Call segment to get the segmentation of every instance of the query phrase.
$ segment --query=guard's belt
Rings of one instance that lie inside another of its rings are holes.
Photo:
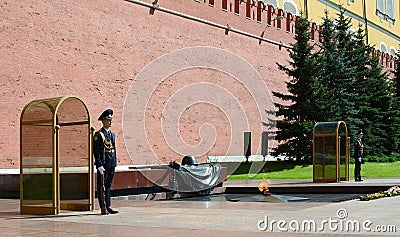
[[[112,149],[104,149],[104,152],[111,153],[112,153],[116,150]]]

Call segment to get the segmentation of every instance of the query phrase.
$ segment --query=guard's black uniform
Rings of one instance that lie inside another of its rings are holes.
[[[104,176],[105,174],[105,187],[106,189],[111,187],[114,175],[116,165],[117,165],[116,159],[115,136],[114,131],[113,133],[110,129],[108,133],[103,127],[101,130],[96,132],[94,136],[94,149],[95,163],[97,168],[103,166],[105,169]]]
[[[115,171],[115,167],[117,166],[116,152],[115,139],[115,133],[108,129],[108,132],[104,127],[95,133],[93,140],[94,140],[94,155],[96,168],[103,167],[104,169],[105,202],[107,211],[112,214],[119,212],[111,209],[110,190],[114,176]],[[100,121],[107,117],[112,117],[112,110],[109,109],[103,112],[103,113],[99,118]],[[99,172],[97,174],[97,191],[101,190],[101,176]],[[101,202],[100,197],[98,194],[99,202]]]
[[[363,157],[364,145],[361,139],[359,138],[358,137],[354,144],[354,153],[355,165],[355,169],[354,173],[355,181],[362,181],[360,172],[361,170],[361,165],[363,162]]]

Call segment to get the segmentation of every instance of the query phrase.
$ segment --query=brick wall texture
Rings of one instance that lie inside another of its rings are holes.
[[[254,153],[259,152],[261,133],[265,128],[262,117],[268,107],[260,107],[258,94],[263,93],[270,99],[271,91],[286,92],[285,81],[289,80],[277,67],[276,62],[287,65],[289,59],[287,50],[276,45],[185,18],[122,0],[67,0],[49,1],[19,0],[0,0],[0,119],[2,123],[0,145],[0,168],[18,168],[20,156],[20,118],[23,107],[32,100],[69,95],[76,95],[83,99],[90,109],[92,125],[98,129],[102,126],[97,118],[103,110],[111,107],[114,111],[113,129],[117,137],[118,165],[163,163],[175,160],[179,162],[184,154],[191,153],[203,161],[210,155],[243,155],[243,131],[252,131],[252,144]],[[261,23],[256,20],[256,7],[252,5],[250,17],[246,18],[244,1],[240,5],[239,14],[235,14],[233,9],[222,10],[220,1],[215,1],[215,6],[209,6],[208,2],[189,0],[157,0],[157,4],[161,7],[259,36],[288,45],[293,42],[293,32],[272,26],[266,24],[266,10],[263,9]],[[155,78],[160,81],[155,85],[151,75],[159,75],[175,66],[181,66],[164,78]],[[205,47],[207,54],[190,55],[200,47]],[[173,52],[184,52],[183,56],[172,58],[166,57]],[[145,103],[145,110],[134,112],[135,106]],[[144,130],[145,140],[134,132]],[[73,138],[78,134],[60,138],[86,141]],[[225,65],[221,58],[226,56],[226,62],[239,63]],[[203,60],[195,65],[190,59]],[[47,140],[30,142],[39,145]],[[157,63],[168,66],[154,68]],[[247,77],[254,77],[254,82],[248,81]],[[139,101],[126,100],[134,97]],[[62,133],[73,134],[73,130]],[[154,70],[145,73],[146,69]]]

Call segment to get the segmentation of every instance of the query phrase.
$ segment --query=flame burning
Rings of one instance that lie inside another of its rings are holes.
[[[270,180],[269,179],[265,180],[264,177],[262,181],[258,186],[258,188],[260,192],[264,195],[268,195],[270,194],[269,190],[268,185],[270,182]]]

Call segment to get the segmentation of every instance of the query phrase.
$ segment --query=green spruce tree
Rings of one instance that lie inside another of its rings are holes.
[[[390,155],[394,149],[395,138],[392,134],[391,128],[393,123],[394,116],[392,108],[392,103],[391,88],[388,80],[388,74],[383,72],[377,56],[372,55],[370,46],[365,43],[365,35],[360,24],[356,35],[351,41],[353,49],[352,54],[352,61],[356,68],[355,73],[356,82],[354,89],[358,95],[356,101],[356,107],[358,110],[357,119],[361,122],[358,128],[363,128],[366,135],[364,139],[366,146],[366,152],[369,156]],[[354,129],[352,135],[353,141],[356,137]]]
[[[391,96],[392,94],[392,99],[393,101],[391,109],[392,112],[391,117],[392,119],[389,133],[390,137],[390,141],[392,141],[392,153],[400,153],[400,54],[397,54],[395,60],[395,69],[393,72],[393,77],[391,81],[392,91]]]
[[[330,105],[325,111],[325,121],[334,121],[341,120],[339,114],[340,112],[339,99],[337,95],[339,93],[336,89],[336,83],[334,79],[335,71],[337,67],[340,62],[338,59],[337,50],[338,45],[336,39],[337,36],[334,27],[334,22],[330,19],[327,10],[324,15],[321,33],[321,42],[319,45],[319,52],[315,55],[318,55],[318,66],[320,69],[319,73],[322,75],[318,78],[320,83],[327,93],[328,95],[326,103]]]
[[[359,103],[360,103],[359,110],[359,115],[363,122],[366,136],[365,136],[364,141],[366,145],[366,154],[373,156],[390,155],[393,150],[393,140],[391,136],[392,113],[392,104],[391,89],[388,82],[388,74],[382,71],[382,67],[379,63],[379,58],[374,55],[369,60],[369,68],[365,78],[360,78],[358,83]]]
[[[355,69],[353,62],[353,46],[350,40],[353,38],[353,34],[350,30],[351,19],[345,17],[343,8],[339,13],[337,21],[332,20],[326,10],[323,20],[322,31],[322,42],[320,43],[319,60],[322,74],[320,82],[326,89],[331,97],[330,100],[331,109],[327,110],[329,121],[335,121],[342,120],[347,123],[349,130],[360,122],[356,117],[358,111],[356,110],[355,102],[357,95],[356,91],[354,90],[355,76]]]
[[[358,113],[358,108],[356,104],[358,94],[357,90],[354,90],[357,77],[360,73],[358,70],[366,66],[362,60],[365,60],[366,48],[361,47],[357,51],[357,42],[355,33],[351,29],[352,22],[351,18],[345,15],[346,11],[341,5],[337,16],[336,23],[334,28],[336,33],[337,46],[338,53],[344,57],[341,58],[342,62],[342,68],[340,68],[340,77],[338,77],[338,86],[342,88],[342,93],[339,99],[339,101],[341,108],[341,119],[346,122],[349,131],[355,133],[360,126],[361,122],[357,115]]]
[[[283,155],[291,159],[296,159],[296,161],[301,161],[310,162],[312,153],[312,131],[319,114],[318,94],[323,92],[316,79],[316,75],[318,75],[317,58],[312,54],[313,47],[310,43],[310,29],[308,19],[300,17],[296,25],[296,35],[295,37],[296,43],[292,44],[293,48],[289,50],[291,59],[289,67],[278,64],[279,69],[286,73],[289,77],[290,81],[286,82],[288,93],[273,92],[274,96],[280,99],[283,103],[275,103],[277,109],[276,116],[281,119],[276,122],[277,131],[275,139],[281,143],[273,150],[272,155]]]
[[[378,58],[370,56],[369,46],[365,44],[365,36],[360,27],[356,34],[352,33],[351,28],[351,19],[345,16],[345,11],[342,7],[335,22],[329,17],[327,12],[325,15],[323,26],[323,40],[320,53],[323,74],[321,83],[325,86],[334,99],[332,105],[336,107],[339,112],[331,117],[332,120],[342,120],[346,122],[352,139],[355,139],[355,134],[358,129],[362,128],[366,134],[364,140],[367,145],[368,154],[373,155],[390,154],[391,148],[391,139],[388,124],[392,123],[391,104],[390,88],[387,81],[387,74],[383,73]]]
[[[369,73],[370,69],[370,48],[365,42],[366,37],[361,25],[359,25],[358,29],[354,37],[351,42],[353,47],[353,51],[351,51],[352,58],[352,62],[355,68],[354,74],[355,78],[355,82],[354,89],[358,95],[355,100],[355,106],[358,110],[358,112],[355,116],[357,122],[353,125],[353,129],[349,133],[351,140],[352,145],[357,138],[357,134],[356,134],[359,129],[363,129],[365,134],[366,130],[367,117],[361,112],[368,107],[366,103],[364,95],[368,89],[368,84],[366,83],[366,79]]]

